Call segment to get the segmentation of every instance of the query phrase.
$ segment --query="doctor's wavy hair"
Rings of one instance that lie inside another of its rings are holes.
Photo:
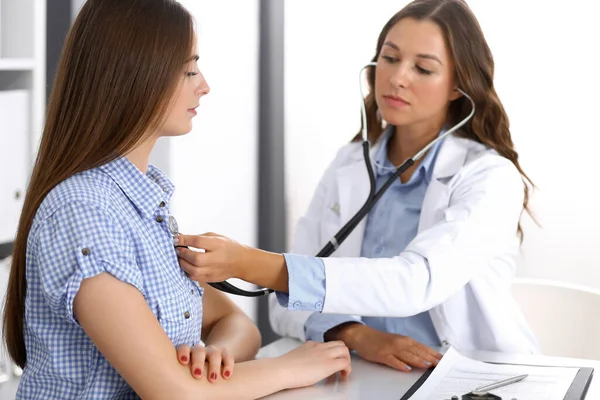
[[[22,210],[13,249],[12,262],[4,309],[3,326],[4,339],[11,358],[21,367],[25,366],[27,357],[24,339],[25,303],[27,289],[26,274],[26,254],[28,237],[37,209],[51,189],[64,180],[78,173],[103,165],[127,153],[147,137],[148,132],[157,130],[163,122],[179,84],[184,79],[185,67],[189,61],[194,48],[195,36],[193,18],[186,9],[175,0],[86,0],[66,38],[49,102],[43,134]]]
[[[528,212],[536,220],[528,206],[530,188],[536,187],[520,166],[509,129],[509,119],[493,85],[494,69],[494,60],[481,28],[474,14],[464,0],[415,0],[398,12],[386,23],[379,36],[373,62],[377,61],[388,33],[403,18],[410,18],[420,21],[427,20],[437,24],[444,34],[448,48],[454,61],[458,86],[471,96],[477,108],[472,119],[459,130],[456,134],[483,144],[494,149],[502,156],[510,160],[521,174],[524,186],[524,195],[523,210]],[[376,142],[384,130],[374,95],[375,68],[370,68],[367,73],[367,83],[370,90],[365,99],[368,137],[371,143]],[[466,97],[462,96],[449,105],[449,124],[456,124],[471,112],[471,105]],[[519,222],[517,233],[522,241],[524,232]],[[361,140],[361,130],[353,141]]]

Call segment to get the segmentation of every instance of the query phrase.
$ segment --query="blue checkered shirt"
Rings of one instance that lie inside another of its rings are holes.
[[[46,197],[38,209],[28,238],[26,262],[27,289],[24,334],[28,360],[17,393],[17,399],[135,399],[140,398],[98,350],[74,318],[73,302],[82,280],[106,272],[138,289],[143,295],[149,307],[175,346],[182,344],[195,345],[200,343],[203,289],[195,282],[191,281],[179,267],[168,225],[168,206],[174,187],[165,175],[152,165],[145,175],[125,158],[121,157],[100,167],[80,173],[60,183]]]

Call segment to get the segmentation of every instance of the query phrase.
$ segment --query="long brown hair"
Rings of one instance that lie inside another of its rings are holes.
[[[82,8],[68,34],[58,68],[54,86],[50,97],[44,130],[24,203],[14,244],[12,262],[5,304],[3,327],[5,342],[11,358],[21,367],[25,366],[27,359],[24,337],[24,319],[26,291],[26,251],[28,236],[36,211],[45,197],[57,184],[73,175],[109,162],[126,153],[142,142],[150,132],[156,131],[164,120],[172,98],[184,74],[185,63],[190,59],[195,38],[193,18],[176,0],[88,0]]]
[[[458,131],[457,135],[474,140],[494,149],[502,156],[510,160],[521,174],[524,186],[524,197],[523,208],[535,219],[528,207],[530,187],[536,187],[520,166],[510,133],[508,117],[494,87],[494,60],[478,21],[464,0],[415,0],[398,12],[386,23],[379,36],[373,62],[377,61],[388,32],[403,18],[412,18],[419,21],[428,20],[437,24],[443,32],[455,65],[457,86],[471,96],[477,107],[473,118]],[[367,74],[367,80],[370,91],[365,99],[368,137],[372,144],[378,140],[384,128],[378,115],[378,109],[374,94],[375,68],[370,68]],[[462,97],[450,103],[448,121],[453,126],[470,113],[471,106],[467,98]],[[518,234],[522,241],[523,231],[519,222]],[[360,132],[353,140],[361,140]]]

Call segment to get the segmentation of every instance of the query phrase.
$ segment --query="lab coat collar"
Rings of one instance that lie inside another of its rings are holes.
[[[349,158],[350,162],[336,171],[340,219],[345,223],[362,207],[368,197],[370,188],[368,175],[363,157],[363,151],[361,146],[356,146],[355,150]],[[465,162],[469,146],[469,140],[460,138],[450,134],[441,143],[433,169],[429,192],[443,193],[446,187],[444,178],[448,178],[456,175]],[[340,247],[339,252],[340,256],[348,257],[359,256],[366,225],[366,216]],[[374,156],[384,141],[380,140],[372,147],[370,160],[371,164]],[[429,196],[434,198],[438,196]]]
[[[468,139],[461,138],[452,133],[443,140],[440,144],[439,152],[437,156],[433,170],[433,178],[441,179],[450,177],[455,175],[464,164],[468,151]],[[370,155],[371,163],[375,169],[373,161],[381,148],[387,144],[389,137],[393,132],[394,126],[389,126],[383,131],[381,138],[370,148]],[[364,167],[364,163],[362,146],[353,153],[352,159],[358,164]],[[365,169],[366,182],[368,183],[368,176]]]
[[[457,174],[465,163],[469,147],[469,139],[466,139],[455,136],[454,132],[444,139],[439,150],[433,171],[433,179],[441,179],[451,177]]]

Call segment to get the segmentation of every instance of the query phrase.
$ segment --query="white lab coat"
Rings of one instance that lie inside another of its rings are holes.
[[[510,292],[515,270],[515,257],[520,248],[516,234],[523,203],[523,182],[518,171],[510,161],[480,143],[450,135],[442,143],[423,202],[417,235],[404,252],[393,258],[375,259],[360,258],[366,217],[332,256],[324,259],[326,278],[326,294],[322,312],[367,316],[406,317],[428,310],[442,345],[452,345],[458,350],[482,350],[519,353],[539,352],[538,345]],[[297,224],[292,252],[313,256],[361,207],[368,195],[369,183],[360,143],[351,143],[341,149],[321,180],[306,214]],[[287,310],[279,305],[273,293],[270,297],[270,320],[275,333],[305,340],[304,323],[312,312]],[[371,153],[378,151],[376,144]]]

